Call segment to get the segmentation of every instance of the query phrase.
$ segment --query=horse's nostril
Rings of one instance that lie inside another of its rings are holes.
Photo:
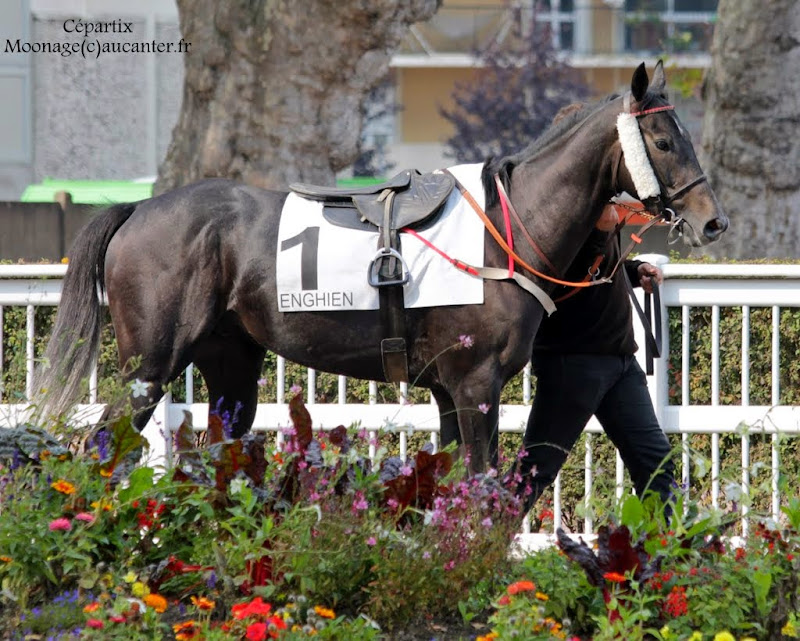
[[[728,222],[726,218],[722,217],[717,217],[707,223],[704,228],[704,234],[709,240],[713,240],[720,236],[728,227]]]

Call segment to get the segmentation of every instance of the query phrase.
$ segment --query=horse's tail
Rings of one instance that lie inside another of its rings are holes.
[[[101,330],[101,299],[105,290],[104,267],[107,248],[113,236],[134,212],[139,203],[126,203],[113,206],[95,216],[79,233],[70,250],[69,265],[63,284],[61,299],[51,337],[45,352],[43,361],[36,369],[32,400],[38,416],[43,418],[63,415],[77,400],[82,379],[88,375],[99,346]]]

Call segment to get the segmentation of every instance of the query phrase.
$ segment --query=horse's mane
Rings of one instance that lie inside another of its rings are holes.
[[[554,141],[568,132],[610,101],[618,97],[618,94],[612,94],[600,100],[587,103],[577,103],[566,106],[557,113],[549,127],[538,137],[531,142],[521,152],[498,159],[490,158],[483,164],[482,179],[487,209],[499,203],[499,198],[494,180],[495,173],[499,176],[506,190],[510,190],[511,175],[515,166],[535,155]]]

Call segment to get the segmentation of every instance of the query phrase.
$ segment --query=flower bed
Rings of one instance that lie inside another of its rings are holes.
[[[749,537],[734,549],[722,538],[730,517],[679,503],[671,520],[664,519],[662,506],[628,496],[600,533],[596,550],[561,535],[559,546],[522,557],[509,553],[521,519],[518,502],[491,473],[469,478],[449,453],[421,451],[407,463],[391,456],[364,432],[340,428],[324,434],[311,432],[311,420],[298,393],[291,402],[292,428],[281,453],[264,447],[263,435],[230,440],[223,420],[214,420],[200,443],[188,423],[177,432],[175,468],[158,477],[152,469],[129,465],[142,441],[125,417],[79,449],[33,428],[9,431],[0,452],[0,630],[8,639],[292,639],[313,636],[332,639],[580,639],[735,640],[797,638],[800,499],[784,507],[781,525],[754,520]],[[377,446],[379,466],[374,469],[363,452]]]

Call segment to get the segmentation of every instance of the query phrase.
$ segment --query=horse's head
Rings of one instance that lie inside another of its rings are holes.
[[[682,232],[686,243],[697,247],[717,240],[729,225],[728,219],[717,200],[700,167],[688,132],[679,121],[665,94],[665,77],[662,62],[658,61],[651,83],[643,63],[634,71],[631,86],[631,92],[624,97],[624,110],[617,121],[622,157],[617,179],[617,189],[635,195],[647,205],[648,209],[671,219]]]

